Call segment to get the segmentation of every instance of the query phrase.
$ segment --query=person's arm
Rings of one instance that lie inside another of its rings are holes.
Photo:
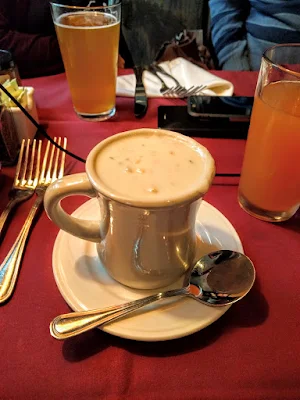
[[[214,48],[220,67],[225,70],[250,70],[247,41],[246,26],[245,28],[246,19],[249,13],[249,0],[210,0],[209,2],[211,19],[211,29],[212,41]]]
[[[34,76],[49,75],[61,72],[64,70],[58,43],[56,36],[46,36],[30,34],[14,31],[9,28],[9,24],[4,14],[0,12],[0,48],[11,51],[20,73],[21,78],[34,77]]]

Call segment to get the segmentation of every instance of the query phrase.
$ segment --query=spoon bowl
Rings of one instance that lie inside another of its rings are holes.
[[[227,306],[240,300],[249,292],[253,285],[255,280],[255,269],[253,263],[248,257],[241,253],[229,250],[221,250],[207,254],[200,258],[194,265],[186,275],[185,286],[181,288],[162,292],[140,299],[119,305],[93,310],[69,313],[58,316],[50,323],[50,334],[57,339],[65,339],[71,337],[116,320],[136,311],[138,309],[159,300],[176,296],[185,296],[196,300],[208,306],[214,307]]]
[[[253,263],[248,257],[241,253],[228,250],[220,250],[206,255],[199,259],[193,267],[189,280],[189,285],[187,289],[191,295],[196,297],[201,302],[211,306],[225,306],[236,302],[240,300],[249,292],[255,281],[255,271]]]

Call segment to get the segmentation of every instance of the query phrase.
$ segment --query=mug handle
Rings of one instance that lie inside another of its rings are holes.
[[[45,210],[50,219],[63,230],[73,235],[86,240],[94,242],[101,242],[102,238],[101,232],[104,232],[105,226],[105,221],[100,221],[85,220],[71,216],[63,210],[60,203],[62,199],[72,195],[85,195],[89,197],[97,197],[97,193],[91,184],[86,174],[87,173],[78,173],[72,175],[66,176],[56,181],[47,188],[44,199]]]

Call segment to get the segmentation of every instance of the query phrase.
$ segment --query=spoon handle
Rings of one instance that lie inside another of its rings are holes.
[[[60,340],[69,338],[77,335],[96,327],[99,327],[105,324],[116,320],[126,315],[135,311],[140,308],[162,299],[182,295],[190,295],[186,288],[182,288],[163,292],[140,299],[122,304],[101,309],[90,310],[90,311],[75,312],[59,315],[50,323],[50,332],[53,337]]]

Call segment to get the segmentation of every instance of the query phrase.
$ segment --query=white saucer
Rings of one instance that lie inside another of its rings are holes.
[[[156,291],[131,289],[114,281],[107,273],[98,259],[95,244],[72,236],[64,231],[60,231],[56,239],[53,251],[53,268],[55,280],[59,290],[65,300],[73,310],[78,311],[105,307],[137,299],[151,294]],[[203,305],[194,300],[186,298],[174,298],[149,305],[146,313],[144,309],[133,316],[108,324],[102,328],[106,332],[124,338],[145,341],[160,341],[178,338],[191,334],[204,328],[218,319],[228,310],[230,306],[215,308]],[[203,255],[216,249],[228,249],[243,252],[243,248],[237,233],[225,216],[204,200],[197,215],[197,231],[204,243],[201,244],[199,254]],[[85,219],[99,219],[100,215],[99,206],[96,199],[92,199],[83,204],[72,215]],[[179,287],[174,284],[172,288]]]

